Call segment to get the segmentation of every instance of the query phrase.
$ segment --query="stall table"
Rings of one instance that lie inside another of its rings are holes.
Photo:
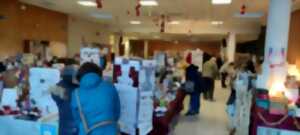
[[[254,105],[252,109],[251,121],[250,132],[251,135],[261,135],[259,134],[258,133],[258,129],[261,128],[267,128],[276,129],[280,131],[285,132],[280,134],[299,135],[300,135],[300,118],[296,118],[289,116],[280,115],[276,115],[270,114],[268,110],[264,110]]]

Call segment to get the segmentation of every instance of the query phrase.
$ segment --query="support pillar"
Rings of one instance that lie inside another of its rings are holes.
[[[265,48],[265,52],[263,68],[263,74],[258,82],[262,82],[256,87],[268,89],[272,91],[270,92],[274,92],[280,90],[285,90],[284,83],[287,73],[287,64],[286,64],[289,33],[290,17],[291,19],[292,1],[290,0],[270,0],[269,11],[268,15],[267,30]]]
[[[227,43],[226,51],[226,55],[228,62],[234,62],[235,58],[236,48],[236,33],[232,32],[230,32],[228,36]]]

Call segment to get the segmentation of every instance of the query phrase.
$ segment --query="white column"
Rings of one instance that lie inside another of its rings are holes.
[[[236,33],[232,32],[230,32],[228,36],[227,43],[226,51],[226,55],[228,62],[234,62],[235,58],[236,46]]]
[[[267,29],[265,51],[265,57],[263,67],[263,79],[262,80],[264,84],[262,84],[263,88],[271,89],[284,89],[284,84],[285,78],[287,74],[286,60],[288,44],[289,28],[291,15],[292,1],[290,0],[270,0],[269,11],[268,16]]]
[[[146,40],[144,42],[144,58],[147,59],[149,54],[148,55],[149,47],[149,42],[150,41]]]
[[[130,57],[130,39],[128,37],[124,37],[124,40],[123,40],[125,47],[125,57]]]

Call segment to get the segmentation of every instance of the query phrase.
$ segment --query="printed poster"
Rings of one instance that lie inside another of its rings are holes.
[[[133,135],[137,134],[136,133],[136,125],[135,127],[137,120],[137,106],[138,96],[138,92],[137,88],[131,86],[126,84],[122,84],[116,83],[115,86],[118,92],[120,98],[121,108],[121,114],[119,122],[121,131],[128,134]]]
[[[140,91],[139,107],[138,124],[139,131],[139,135],[147,135],[151,130],[152,132],[153,126],[152,124],[153,116],[154,109],[153,104],[154,104],[153,99],[153,91],[143,92],[145,91],[141,92]]]
[[[80,60],[81,65],[87,62],[91,62],[98,65],[99,67],[100,65],[100,52],[98,48],[82,48],[80,51],[81,62]]]

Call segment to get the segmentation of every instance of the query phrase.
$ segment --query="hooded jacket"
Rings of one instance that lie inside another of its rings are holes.
[[[116,88],[110,83],[103,81],[101,77],[94,73],[88,73],[81,78],[80,83],[80,87],[76,90],[78,94],[80,101],[80,106],[81,104],[83,114],[87,120],[87,124],[89,128],[94,126],[99,123],[106,121],[114,121],[114,123],[99,127],[91,131],[88,135],[117,135],[118,128],[117,123],[120,116],[120,102],[118,94]],[[72,95],[72,112],[77,124],[79,128],[79,135],[86,135],[84,127],[83,122],[80,117],[80,115],[75,92]]]
[[[195,92],[203,92],[203,85],[202,76],[200,72],[197,70],[200,68],[192,64],[186,68],[186,80],[188,80],[194,82],[195,86],[194,89],[195,87]]]
[[[53,100],[55,101],[59,110],[59,135],[77,135],[77,129],[76,124],[72,115],[70,114],[71,110],[71,98],[72,92],[79,86],[75,84],[74,84],[72,80],[73,80],[73,75],[77,72],[71,68],[65,68],[62,74],[62,79],[57,85],[57,86],[50,88],[50,91],[52,95]]]

